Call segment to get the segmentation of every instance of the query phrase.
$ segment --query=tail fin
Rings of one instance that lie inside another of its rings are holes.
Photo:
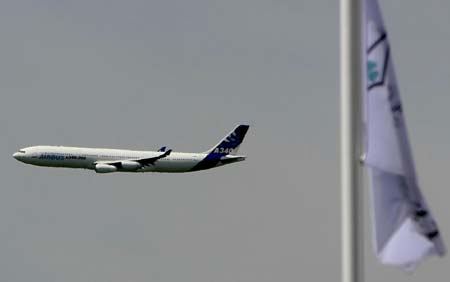
[[[216,155],[220,157],[225,156],[229,154],[236,154],[249,128],[249,125],[239,125],[232,131],[214,147],[204,153]]]

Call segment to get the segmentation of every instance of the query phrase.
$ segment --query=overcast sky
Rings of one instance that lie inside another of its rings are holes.
[[[186,282],[211,281],[338,281],[340,274],[340,247],[338,129],[339,114],[338,1],[248,0],[130,0],[36,1],[4,0],[0,5],[0,127],[2,134],[0,150],[0,281],[17,282],[143,281]],[[421,185],[448,244],[450,240],[448,169],[450,134],[448,129],[450,76],[450,1],[382,0],[381,4],[388,30]],[[240,152],[248,156],[247,161],[212,170],[188,174],[132,174],[122,173],[99,175],[92,171],[34,167],[15,161],[11,155],[20,148],[31,145],[67,145],[155,150],[164,145],[179,151],[202,151],[213,145],[241,121],[252,125]],[[449,258],[428,260],[411,276],[377,262],[371,249],[370,224],[367,220],[366,237],[366,281],[443,281],[448,275]]]

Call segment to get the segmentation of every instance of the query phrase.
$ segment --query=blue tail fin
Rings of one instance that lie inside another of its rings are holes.
[[[223,157],[229,154],[235,154],[243,140],[249,128],[249,125],[239,125],[232,131],[214,147],[203,153],[207,154],[205,158],[196,164],[191,170],[194,171],[208,169],[216,166],[222,162]],[[221,165],[226,164],[225,162]]]
[[[232,131],[223,139],[215,146],[206,152],[207,153],[216,157],[220,157],[225,156],[229,154],[236,154],[249,128],[249,125],[239,125]]]

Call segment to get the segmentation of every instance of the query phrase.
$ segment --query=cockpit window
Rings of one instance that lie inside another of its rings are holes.
[[[19,150],[20,153],[25,153],[25,150]]]

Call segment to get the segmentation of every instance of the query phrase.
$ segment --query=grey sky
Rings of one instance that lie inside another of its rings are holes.
[[[126,1],[6,1],[0,5],[0,32],[2,39],[0,74],[1,177],[0,204],[0,281],[97,281],[337,281],[339,274],[338,91],[338,1],[194,0]],[[448,51],[450,47],[450,1],[400,1],[380,1],[392,43],[394,58],[422,188],[448,243],[450,230],[447,183],[450,135],[448,130],[450,75]],[[151,149],[166,145],[177,151],[202,151],[214,144],[239,122],[249,122],[252,126],[241,149],[249,158],[246,162],[193,174],[123,174],[97,175],[91,171],[31,167],[15,161],[10,155],[20,147],[39,144]],[[426,261],[413,276],[380,265],[373,256],[367,222],[366,281],[444,281],[449,259]]]

